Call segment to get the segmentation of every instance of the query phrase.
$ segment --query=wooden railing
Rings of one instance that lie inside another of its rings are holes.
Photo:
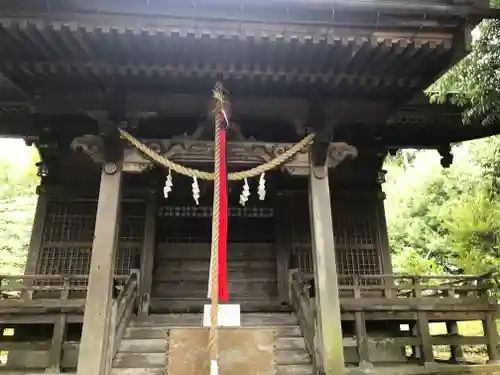
[[[32,299],[34,294],[38,294],[41,296],[54,296],[56,293],[48,294],[51,292],[86,292],[88,279],[88,275],[72,275],[68,276],[60,275],[0,275],[0,295],[2,299],[20,298],[27,299]],[[114,276],[115,284],[120,285],[128,279],[128,276]]]
[[[493,284],[493,279],[488,275],[473,276],[469,275],[428,276],[410,275],[398,276],[400,275],[341,275],[338,277],[339,283],[339,292],[342,298],[354,297],[356,291],[360,291],[363,297],[368,297],[403,298],[429,297],[450,298],[479,297],[486,297]]]
[[[322,363],[321,354],[317,345],[316,344],[316,312],[315,301],[310,294],[312,286],[311,282],[312,278],[307,275],[296,270],[290,270],[289,275],[289,283],[290,287],[289,292],[289,299],[296,314],[300,327],[305,339],[307,349],[311,355],[315,369],[319,369]]]
[[[343,337],[343,347],[356,347],[360,363],[370,363],[370,343],[386,341],[387,338],[370,337],[366,330],[366,320],[398,320],[415,322],[416,336],[398,337],[390,337],[391,344],[402,347],[409,345],[419,350],[421,360],[426,363],[434,361],[432,345],[449,345],[453,353],[458,353],[461,345],[471,345],[486,344],[490,361],[500,359],[497,347],[498,341],[498,332],[494,322],[499,310],[496,298],[498,282],[492,274],[476,276],[433,276],[363,275],[338,275],[340,305],[342,318],[355,323],[355,337]],[[290,301],[296,313],[309,350],[318,369],[321,365],[321,354],[316,344],[316,313],[314,279],[312,274],[290,270]],[[476,319],[482,320],[485,335],[480,337],[463,337],[454,332],[446,336],[431,336],[428,323],[431,319],[456,325],[456,321]]]
[[[137,273],[133,272],[128,278],[123,288],[117,298],[113,301],[111,325],[111,329],[115,328],[113,333],[114,341],[111,347],[111,358],[113,358],[118,350],[120,343],[125,331],[128,326],[137,306],[139,290],[138,287],[138,281],[139,277]]]
[[[85,300],[87,288],[88,276],[31,275],[0,275],[0,314],[8,314],[10,321],[15,314],[24,314],[20,319],[24,322],[37,323],[40,318],[39,314],[52,313],[50,322],[54,324],[53,334],[48,353],[48,359],[27,364],[32,367],[38,368],[47,366],[48,370],[58,374],[60,370],[63,349],[78,351],[79,344],[75,342],[76,348],[67,349],[69,344],[64,342],[65,334],[69,318],[78,318],[82,321],[85,308]],[[113,286],[113,300],[110,321],[108,326],[110,340],[108,350],[112,359],[120,344],[121,339],[135,311],[138,295],[138,273],[132,273],[127,276],[115,276]],[[31,348],[28,343],[20,342],[15,344],[5,344],[20,348]],[[27,314],[35,314],[32,321],[26,318]],[[65,365],[76,366],[76,362],[70,362]],[[71,359],[76,361],[77,355],[72,355]]]

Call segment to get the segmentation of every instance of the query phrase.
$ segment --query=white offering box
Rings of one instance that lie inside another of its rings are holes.
[[[218,327],[241,327],[240,304],[219,304],[218,307]],[[204,305],[203,326],[208,328],[211,324],[211,305],[209,304]]]

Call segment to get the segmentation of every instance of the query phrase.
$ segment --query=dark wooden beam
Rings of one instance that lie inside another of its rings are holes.
[[[288,27],[303,30],[302,25],[325,27],[352,25],[402,28],[402,26],[417,28],[426,27],[436,29],[452,26],[459,20],[467,17],[479,20],[483,17],[494,17],[498,12],[494,10],[486,9],[483,14],[478,14],[477,9],[451,6],[436,5],[441,9],[441,16],[431,11],[432,6],[412,3],[380,2],[372,4],[357,4],[346,9],[342,4],[353,3],[348,1],[333,4],[325,1],[305,2],[301,6],[297,6],[297,2],[263,1],[257,3],[251,2],[250,6],[244,6],[244,2],[237,1],[193,2],[187,4],[183,2],[166,3],[158,2],[148,4],[140,3],[129,3],[125,5],[114,0],[102,1],[98,5],[92,2],[48,0],[44,3],[49,7],[43,11],[35,0],[22,0],[22,6],[17,2],[9,2],[2,7],[1,17],[12,17],[21,14],[25,17],[36,17],[51,21],[55,21],[49,11],[58,13],[58,19],[64,23],[75,21],[96,27],[106,25],[111,28],[131,29],[136,34],[147,24],[165,30],[166,24],[176,23],[178,27],[180,20],[189,23],[195,17],[200,30],[207,30],[207,23],[217,24],[226,23],[237,25],[248,22],[281,25],[286,22]],[[452,9],[459,9],[461,13],[453,16]],[[417,8],[417,14],[411,10]],[[164,21],[160,25],[158,20]],[[146,16],[149,22],[145,21]]]
[[[29,100],[30,95],[17,84],[16,84],[10,79],[5,75],[0,73],[0,101],[5,100],[21,101],[25,100]]]
[[[199,93],[181,94],[183,93],[129,91],[123,104],[123,112],[139,115],[139,122],[143,118],[151,118],[164,116],[180,118],[184,117],[205,116],[212,100],[209,89],[203,94]],[[233,121],[241,121],[249,119],[256,121],[270,120],[283,121],[289,121],[291,126],[296,119],[308,119],[311,112],[309,100],[305,97],[289,95],[281,96],[251,94],[235,95],[231,99],[232,113],[231,117]],[[98,113],[106,115],[110,109],[109,101],[104,93],[97,91],[76,91],[55,90],[55,86],[53,91],[42,93],[32,102],[19,102],[18,105],[30,105],[36,113],[48,115],[74,115],[88,113]],[[324,121],[347,124],[358,123],[381,124],[387,119],[387,101],[356,99],[333,99],[323,100]],[[0,124],[4,121],[0,115]]]

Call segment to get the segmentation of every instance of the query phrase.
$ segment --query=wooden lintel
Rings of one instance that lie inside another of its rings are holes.
[[[172,117],[179,118],[206,114],[212,103],[211,93],[181,93],[167,90],[161,93],[141,91],[130,89],[123,104],[123,109],[140,117],[146,117],[156,113],[165,113]],[[297,119],[303,119],[308,118],[311,111],[310,104],[305,95],[275,95],[259,96],[255,94],[233,95],[231,99],[231,121],[240,121],[250,118],[256,120],[287,121],[291,123]],[[59,86],[45,89],[31,104],[36,113],[61,114],[90,113],[95,121],[96,114],[103,115],[110,109],[108,100],[99,92],[95,91],[65,92],[63,88]],[[353,98],[337,97],[324,101],[325,119],[345,123],[367,122],[371,124],[383,123],[387,118],[389,105],[383,98],[369,100],[357,97]],[[363,111],[358,110],[363,107]]]
[[[83,308],[85,304],[85,300],[79,299],[62,300],[57,298],[51,299],[34,299],[30,300],[14,299],[0,299],[0,314],[5,313],[14,313],[25,314],[30,312],[33,313],[53,313],[58,311],[79,310]]]
[[[157,139],[142,139],[141,141],[156,152],[174,161],[181,163],[213,163],[213,142],[207,141],[192,141],[186,138],[165,140]],[[228,142],[228,154],[227,158],[230,165],[244,165],[253,166],[261,164],[265,164],[293,146],[293,144],[287,143],[241,142]],[[86,153],[96,162],[100,163],[104,162],[103,146],[101,138],[97,136],[88,135],[76,138],[70,146],[75,150],[81,150]],[[353,158],[357,156],[357,149],[343,142],[326,143],[326,166],[335,167],[346,158]],[[139,151],[129,144],[125,150],[124,171],[134,173],[142,172],[152,167],[153,163]],[[307,174],[309,169],[309,154],[306,149],[297,154],[284,164],[284,169],[293,174]]]

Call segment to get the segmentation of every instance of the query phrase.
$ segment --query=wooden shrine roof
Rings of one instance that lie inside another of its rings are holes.
[[[195,122],[207,113],[211,90],[216,80],[222,80],[232,96],[232,118],[243,124],[257,124],[307,122],[313,114],[313,102],[320,101],[320,109],[327,121],[339,126],[356,124],[394,128],[450,123],[460,124],[458,111],[411,103],[412,99],[468,51],[468,30],[483,18],[495,16],[495,11],[487,9],[485,0],[457,1],[433,0],[407,1],[239,0],[168,1],[160,0],[3,0],[0,7],[0,134],[32,135],[41,132],[40,127],[66,127],[66,131],[77,133],[96,129],[93,114],[117,111],[134,118],[140,124],[150,125],[151,133],[165,131],[150,124],[176,122],[182,125]]]

